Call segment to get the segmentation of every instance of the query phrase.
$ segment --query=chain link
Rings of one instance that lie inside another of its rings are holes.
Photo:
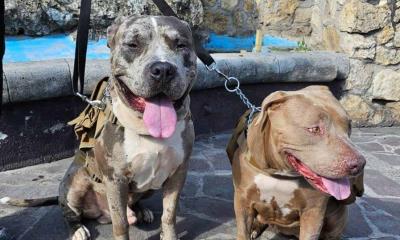
[[[258,107],[251,103],[251,102],[242,91],[240,88],[240,81],[235,77],[231,77],[224,73],[217,67],[216,63],[214,63],[210,66],[205,65],[208,71],[213,72],[215,72],[220,76],[225,79],[225,84],[224,82],[225,88],[226,90],[231,93],[236,93],[234,94],[238,95],[241,100],[246,106],[250,111],[247,124],[249,125],[252,121],[255,113],[261,111],[261,107]],[[234,87],[230,87],[230,85],[236,86]]]

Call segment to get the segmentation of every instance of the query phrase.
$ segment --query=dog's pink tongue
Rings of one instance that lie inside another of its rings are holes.
[[[176,127],[177,119],[177,115],[173,105],[172,101],[165,96],[161,97],[157,97],[147,100],[146,99],[144,114],[143,118],[145,125],[149,132],[152,137],[159,138],[168,138],[172,136],[175,131]]]
[[[334,197],[338,200],[342,200],[347,199],[350,195],[351,192],[350,187],[350,183],[348,178],[336,179],[330,179],[322,177],[322,181],[328,192],[328,193]]]

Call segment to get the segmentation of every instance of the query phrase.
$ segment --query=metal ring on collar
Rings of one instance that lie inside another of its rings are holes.
[[[225,82],[225,87],[228,92],[235,92],[240,88],[240,84],[239,80],[235,77],[229,77]],[[229,82],[233,82],[232,81],[236,82],[235,84],[237,85],[233,88],[230,88],[228,85]]]

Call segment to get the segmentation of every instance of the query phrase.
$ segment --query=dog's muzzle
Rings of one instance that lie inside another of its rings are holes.
[[[150,69],[146,72],[149,72],[152,79],[156,81],[162,82],[164,83],[169,82],[175,78],[177,73],[177,69],[175,66],[168,62],[161,61],[157,61],[157,62],[150,63],[148,67]]]

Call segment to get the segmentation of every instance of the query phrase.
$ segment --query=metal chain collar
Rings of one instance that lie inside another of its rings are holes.
[[[205,65],[207,69],[211,72],[215,72],[220,76],[225,79],[225,84],[224,82],[225,88],[229,93],[234,93],[239,96],[239,97],[246,106],[251,111],[248,118],[247,124],[250,125],[253,119],[255,113],[261,111],[261,107],[257,107],[253,104],[250,101],[242,91],[240,88],[240,81],[235,77],[229,76],[222,72],[217,66],[215,62],[213,64],[209,66]],[[229,87],[229,85],[232,85],[236,87]]]

